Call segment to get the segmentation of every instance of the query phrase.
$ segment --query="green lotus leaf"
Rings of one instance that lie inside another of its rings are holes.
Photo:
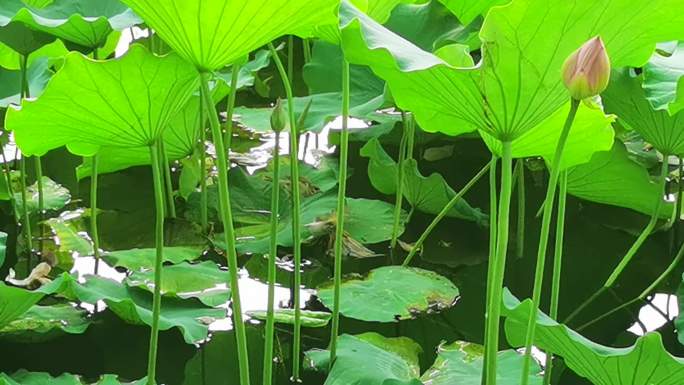
[[[642,166],[631,160],[625,147],[621,142],[616,142],[610,151],[598,152],[594,154],[590,162],[568,170],[568,193],[580,198],[595,202],[628,208],[649,215],[653,214],[656,197],[662,195],[658,183],[652,181],[648,171]],[[669,202],[663,205],[660,214],[661,218],[670,218],[675,205]]]
[[[21,97],[21,75],[20,71],[10,70],[4,68],[0,68],[0,82],[3,86],[0,92],[0,108],[6,108],[11,104],[20,105]],[[45,87],[51,76],[51,73],[48,68],[48,58],[41,58],[35,61],[29,66],[27,76],[29,88],[29,92],[32,97],[37,97],[41,95]]]
[[[210,0],[201,2],[192,2],[181,0],[122,0],[127,4],[170,46],[182,57],[196,66],[198,70],[209,71],[217,70],[245,56],[254,50],[286,34],[296,34],[303,37],[310,36],[314,27],[321,24],[334,23],[336,11],[339,0]]]
[[[78,53],[71,53],[67,55],[63,66],[52,79],[41,97],[36,100],[24,100],[21,109],[8,109],[5,126],[13,131],[18,145],[26,155],[43,155],[49,150],[65,145],[77,155],[90,156],[102,146],[126,148],[148,146],[158,138],[174,116],[186,103],[199,84],[199,74],[180,57],[173,55],[159,57],[149,53],[142,45],[132,45],[125,56],[111,61],[94,61]]]
[[[648,101],[642,85],[643,75],[636,76],[628,69],[613,71],[611,81],[608,88],[603,94],[604,103],[606,110],[616,114],[621,124],[638,132],[648,142],[663,154],[684,156],[684,138],[681,134],[684,130],[684,115],[680,114],[671,116],[667,110],[655,110]]]
[[[308,310],[301,310],[301,324],[303,327],[314,328],[319,328],[327,326],[332,316],[332,314],[328,312],[312,311]],[[294,309],[274,309],[274,319],[276,323],[287,324],[294,325]],[[264,321],[267,319],[267,311],[263,311],[251,311],[245,312],[249,317]]]
[[[37,50],[32,52],[28,55],[27,64],[30,70],[34,62],[44,58],[48,59],[47,63],[48,63],[64,56],[69,52],[61,40],[55,40],[54,42],[41,47]],[[18,71],[21,67],[22,55],[15,51],[10,47],[0,42],[0,66],[6,70]]]
[[[408,160],[404,166],[404,196],[415,209],[426,213],[435,215],[439,213],[442,209],[456,194],[441,175],[436,173],[426,177],[421,174],[416,160]],[[372,184],[376,189],[384,194],[394,194],[396,190],[396,182],[397,164],[385,151],[377,138],[373,138],[362,147],[360,152],[361,156],[369,157],[368,175]],[[447,215],[451,217],[466,219],[481,224],[486,224],[489,217],[478,209],[474,208],[464,199],[460,199]]]
[[[385,266],[370,271],[366,277],[352,276],[344,280],[341,286],[341,297],[340,312],[346,317],[367,321],[384,322],[395,322],[406,319],[410,319],[421,313],[444,309],[452,306],[459,294],[459,290],[450,280],[431,271],[415,268],[396,266]],[[322,303],[332,309],[333,293],[333,283],[327,283],[317,288],[317,294]]]
[[[3,0],[0,6],[0,26],[5,26],[11,22],[24,24],[32,30],[38,31],[58,37],[66,41],[91,49],[104,45],[110,33],[124,29],[140,23],[141,21],[132,11],[118,0],[55,0],[46,6],[27,5],[25,1],[19,0]]]
[[[477,344],[461,341],[457,341],[451,344],[441,345],[438,349],[438,356],[432,367],[425,372],[421,378],[423,384],[438,385],[449,385],[453,384],[466,385],[481,385],[481,378],[484,354],[484,347]],[[498,352],[497,361],[497,384],[504,385],[518,385],[520,380],[523,355],[513,350],[507,350]],[[530,372],[528,385],[541,385],[543,381],[542,370],[537,362],[533,361]]]
[[[163,280],[161,287],[161,293],[166,296],[182,298],[196,298],[206,305],[213,307],[227,303],[230,296],[230,289],[225,287],[228,281],[228,272],[220,269],[216,264],[210,261],[206,261],[196,264],[192,264],[185,262],[162,267]],[[126,278],[125,283],[129,286],[142,288],[152,293],[154,289],[154,272],[149,270],[134,272]]]
[[[58,246],[58,253],[68,255],[69,259],[72,259],[74,254],[81,256],[93,255],[93,245],[87,234],[81,231],[76,224],[68,220],[62,214],[60,217],[47,219],[46,223],[50,228],[55,238],[55,242]]]
[[[138,249],[111,251],[105,253],[101,256],[106,262],[112,266],[125,268],[134,272],[143,270],[152,269],[155,264],[155,259],[156,249],[152,248]],[[194,261],[202,255],[203,250],[191,247],[164,247],[164,260],[162,261],[174,264],[179,264],[185,261]]]
[[[102,300],[112,312],[128,323],[142,325],[151,325],[152,319],[152,295],[145,290],[128,287],[110,279],[96,276],[89,276],[84,284],[79,284],[74,278],[69,276],[69,286],[67,293],[83,302],[94,304]],[[160,330],[168,330],[175,327],[179,328],[183,335],[186,343],[192,344],[206,339],[208,334],[208,324],[216,319],[225,318],[225,310],[208,308],[198,302],[173,298],[165,298],[162,302],[159,323]]]
[[[167,127],[162,135],[166,152],[169,160],[173,161],[185,158],[191,155],[196,148],[199,139],[200,101],[199,95],[193,95],[186,103],[184,107],[169,122]],[[99,152],[98,173],[103,174],[118,171],[129,167],[150,164],[150,153],[148,147],[134,147],[130,148],[112,147],[103,147]],[[258,51],[254,60],[241,67],[238,78],[238,90],[253,85],[256,72],[268,66],[270,62],[270,54],[266,51]],[[217,103],[228,95],[231,72],[227,70],[224,74],[220,72],[219,77],[222,81],[216,84],[212,91],[213,100]],[[91,175],[91,162],[87,161],[77,168],[77,176],[80,179]]]
[[[667,110],[672,116],[684,108],[684,44],[680,42],[668,57],[657,52],[653,55],[647,64],[643,67],[643,86],[646,96],[653,107],[657,110]]]
[[[41,300],[44,296],[56,293],[61,292],[65,285],[65,278],[61,276],[53,281],[37,289],[32,291],[21,288],[9,286],[4,283],[0,282],[0,328],[4,327],[12,321],[18,318]]]
[[[58,210],[64,208],[71,200],[71,196],[70,191],[55,182],[47,176],[42,176],[44,206],[44,210]],[[39,205],[39,191],[37,182],[26,188],[27,199],[26,208],[29,214],[37,213]],[[22,194],[16,191],[14,198],[16,203],[15,208],[19,217],[23,214],[23,205]]]
[[[28,343],[43,342],[60,336],[65,333],[70,334],[81,334],[85,332],[90,325],[90,321],[86,317],[86,311],[77,309],[72,304],[57,304],[59,305],[45,306],[35,305],[20,317],[14,320],[0,329],[0,338],[18,342]]]
[[[66,373],[54,378],[51,374],[40,372],[29,372],[22,369],[18,371],[10,376],[4,373],[0,373],[0,385],[82,385],[86,384],[97,385],[143,385],[147,383],[146,378],[132,382],[121,382],[116,375],[105,375],[98,381],[94,383],[87,382],[75,375]]]
[[[464,24],[469,24],[479,16],[484,15],[491,7],[508,3],[512,0],[438,0],[446,7]]]
[[[684,382],[684,359],[677,358],[668,353],[663,346],[661,335],[657,332],[649,333],[637,339],[635,345],[624,348],[614,348],[594,343],[566,326],[558,323],[536,309],[537,313],[537,330],[534,345],[563,358],[566,366],[595,385],[614,385],[619,384],[642,385],[661,385],[678,384]],[[507,317],[505,325],[506,334],[510,343],[514,346],[524,346],[528,317],[533,309],[531,299],[521,302],[507,290],[504,294],[503,315]]]
[[[418,344],[409,338],[405,337],[388,338],[376,333],[370,332],[354,336],[345,334],[338,337],[338,343],[336,360],[327,378],[325,385],[340,385],[353,384],[376,385],[390,384],[397,385],[422,385],[423,383],[418,379],[420,372],[418,357],[422,350]],[[306,353],[306,360],[311,368],[324,371],[328,371],[330,352],[325,350],[311,350]]]

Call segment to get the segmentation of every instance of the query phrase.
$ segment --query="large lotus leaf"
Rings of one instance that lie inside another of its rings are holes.
[[[438,356],[432,367],[425,372],[421,378],[423,384],[436,385],[480,385],[484,359],[484,346],[462,341],[457,341],[451,344],[441,345],[438,349]],[[498,352],[497,361],[497,384],[504,385],[517,385],[520,381],[523,356],[514,350],[507,350]],[[541,385],[543,380],[541,374],[541,368],[535,360],[531,367],[528,384],[533,385]]]
[[[126,322],[139,325],[143,324],[152,325],[152,295],[145,290],[128,287],[109,279],[96,276],[89,276],[83,286],[70,277],[68,293],[81,301],[94,304],[101,300],[105,302],[108,308]],[[159,323],[160,330],[168,330],[174,327],[179,328],[187,343],[196,343],[207,338],[208,332],[208,323],[216,319],[225,318],[225,310],[208,308],[196,301],[171,298],[165,298],[162,302]]]
[[[168,159],[172,161],[185,158],[192,154],[196,148],[200,132],[200,99],[199,95],[193,95],[187,102],[180,112],[171,119],[163,134],[164,144]],[[147,147],[124,148],[118,147],[104,147],[99,151],[98,172],[102,174],[118,171],[133,166],[150,164],[150,153]],[[238,78],[237,88],[239,90],[254,84],[256,72],[266,67],[270,62],[270,55],[265,51],[259,51],[254,60],[241,67]],[[223,83],[219,83],[212,90],[212,98],[217,103],[223,99],[231,89]],[[91,162],[87,161],[77,168],[77,176],[80,179],[91,175]],[[230,70],[221,75],[224,81],[230,82]]]
[[[610,151],[598,152],[594,154],[590,162],[568,170],[568,192],[573,195],[586,200],[629,208],[648,215],[652,214],[654,210],[656,197],[662,197],[663,193],[656,181],[651,180],[648,171],[642,166],[631,160],[625,147],[621,142],[616,142]],[[664,203],[659,216],[665,218],[671,217],[674,207],[673,203]]]
[[[51,218],[45,221],[50,228],[54,236],[55,243],[57,246],[57,252],[68,255],[68,261],[73,261],[73,256],[85,256],[93,254],[93,245],[91,240],[86,232],[81,229],[82,223],[83,209],[76,211],[64,211],[57,217]]]
[[[28,6],[24,0],[3,0],[0,6],[0,26],[4,26],[11,22],[23,23],[32,29],[53,35],[65,40],[91,49],[102,46],[111,32],[115,30],[121,30],[140,23],[140,19],[127,7],[118,0],[55,0],[45,7]]]
[[[61,336],[65,333],[72,334],[81,334],[85,332],[90,324],[90,320],[86,318],[86,311],[77,309],[72,304],[57,304],[59,305],[45,306],[35,305],[20,317],[14,320],[0,329],[0,338],[7,339],[19,342],[43,342],[49,339]]]
[[[21,109],[10,109],[7,114],[5,127],[14,131],[18,145],[26,155],[42,155],[51,149],[67,145],[78,155],[91,155],[101,146],[132,147],[149,146],[159,137],[171,119],[185,104],[199,84],[199,75],[191,66],[176,55],[161,57],[151,54],[142,45],[133,45],[123,57],[109,61],[94,61],[78,53],[71,53],[67,55],[63,66],[52,79],[40,99],[23,101]]]
[[[511,0],[439,0],[446,7],[453,13],[454,13],[463,24],[469,24],[476,18],[481,15],[484,15],[491,7],[508,3]]]
[[[55,40],[54,42],[46,45],[33,52],[28,55],[27,64],[29,68],[32,66],[35,61],[40,60],[44,58],[48,58],[48,64],[52,60],[63,57],[65,55],[69,52],[61,40]],[[21,70],[22,55],[15,51],[10,47],[0,42],[0,66],[7,70]]]
[[[674,357],[664,349],[660,334],[656,332],[649,333],[639,338],[633,346],[622,348],[614,348],[594,343],[566,326],[558,323],[538,310],[534,309],[537,313],[537,330],[534,345],[563,358],[566,365],[577,374],[588,379],[594,385],[671,385],[684,383],[684,359]],[[504,305],[503,314],[507,317],[505,327],[509,342],[514,346],[524,346],[528,317],[533,309],[531,300],[521,302],[506,289],[504,296]]]
[[[683,33],[684,25],[673,19],[662,22],[661,10],[679,3],[675,0],[661,0],[657,6],[644,0],[643,6],[628,0],[588,2],[575,6],[562,0],[555,0],[550,3],[546,0],[522,1],[517,0],[506,6],[492,8],[488,14],[481,32],[483,44],[483,62],[477,67],[463,68],[449,64],[437,56],[421,50],[378,25],[347,4],[342,4],[341,13],[345,53],[351,62],[369,65],[379,76],[387,81],[398,106],[414,113],[422,128],[428,131],[441,131],[453,135],[480,128],[498,139],[512,141],[542,123],[566,104],[570,97],[561,82],[560,69],[565,58],[585,41],[598,33],[605,41],[612,61],[616,66],[642,65],[647,61],[655,42],[675,38]],[[570,25],[563,20],[574,20]]]
[[[65,277],[58,277],[57,279],[35,290],[31,291],[21,288],[9,286],[4,283],[0,282],[0,327],[3,327],[19,317],[40,301],[44,297],[47,295],[60,292],[64,286]]]
[[[612,72],[612,78],[608,88],[603,94],[604,103],[606,110],[616,114],[621,124],[637,131],[648,142],[662,153],[670,155],[684,156],[684,130],[684,115],[680,114],[671,115],[665,110],[655,110],[646,98],[645,90],[641,87],[643,75],[635,76],[628,68]]]
[[[0,84],[4,85],[0,91],[0,108],[6,108],[11,104],[19,105],[21,98],[21,72],[16,70],[9,70],[4,68],[0,68]],[[41,58],[35,61],[29,66],[27,74],[30,96],[37,97],[41,95],[47,83],[51,76],[51,73],[48,68],[48,58]]]
[[[303,327],[316,328],[326,327],[332,317],[332,314],[328,312],[312,311],[308,310],[303,310],[300,312],[301,316],[301,324]],[[294,309],[274,309],[274,322],[284,324],[294,324],[295,318],[295,313]],[[251,311],[245,312],[249,317],[264,321],[267,319],[267,311],[263,311]]]
[[[379,334],[370,332],[355,336],[346,334],[339,336],[336,359],[324,385],[345,385],[352,384],[375,385],[420,385],[424,384],[418,379],[420,372],[418,356],[422,349],[418,344],[409,338],[405,337],[387,338]],[[306,353],[307,363],[313,368],[324,371],[328,370],[330,353],[324,350],[311,350]]]
[[[116,375],[105,375],[98,381],[94,383],[87,382],[75,375],[66,373],[54,378],[51,374],[40,372],[29,372],[24,370],[20,370],[10,376],[4,373],[0,373],[0,385],[82,385],[86,384],[97,385],[143,385],[147,383],[146,378],[132,382],[121,382]]]
[[[71,194],[66,188],[58,184],[48,177],[43,175],[42,179],[44,206],[43,205],[44,210],[57,210],[61,209],[69,203],[71,199]],[[39,202],[39,190],[37,182],[26,188],[27,199],[26,206],[27,211],[31,214],[38,212]],[[17,211],[18,215],[23,215],[23,198],[21,193],[16,192],[14,197],[16,203],[15,208]]]
[[[414,160],[410,160],[405,164],[404,177],[404,196],[415,209],[426,213],[435,215],[439,213],[443,208],[456,194],[440,174],[434,173],[427,177],[423,176],[418,169],[418,163]],[[385,152],[377,138],[373,138],[362,147],[360,152],[361,156],[369,157],[368,175],[372,184],[376,189],[384,194],[394,194],[396,190],[396,184],[397,163]],[[471,207],[465,199],[460,199],[447,215],[451,217],[461,218],[484,224],[488,222],[488,216],[478,209]]]
[[[598,108],[581,104],[574,121],[563,154],[561,168],[567,168],[590,161],[593,153],[600,151],[609,151],[614,141],[614,131],[611,125],[616,118],[611,115],[605,115],[603,111]],[[570,107],[570,102],[564,107],[559,109],[534,128],[526,132],[512,142],[512,153],[515,158],[535,157],[540,156],[544,158],[547,163],[551,163],[556,152],[557,143],[559,138]],[[481,136],[492,152],[501,155],[501,142],[496,140],[485,131],[480,131]]]
[[[214,307],[226,303],[230,296],[230,289],[226,287],[228,280],[228,272],[220,269],[216,264],[210,261],[206,261],[196,264],[191,264],[184,262],[162,267],[163,277],[161,291],[162,295],[181,298],[196,298],[206,305]],[[134,272],[126,278],[125,282],[128,286],[137,287],[153,292],[154,288],[154,272],[150,270]]]
[[[644,82],[643,86],[647,97],[653,107],[657,110],[666,109],[672,116],[684,108],[684,43],[680,43],[670,55],[666,56],[656,52],[644,67]]]
[[[334,23],[337,0],[209,0],[200,2],[180,0],[123,0],[181,56],[201,70],[217,70],[243,57],[252,51],[286,34],[297,34],[304,37],[309,36],[315,26],[328,23]]]
[[[400,320],[409,319],[421,313],[447,308],[453,305],[459,294],[459,290],[450,280],[431,271],[415,268],[396,266],[385,266],[370,271],[366,277],[352,276],[344,280],[341,287],[341,297],[340,312],[346,317],[367,321],[384,322],[395,322]],[[322,303],[331,309],[333,301],[333,283],[326,283],[318,288],[317,293]]]
[[[113,251],[106,252],[102,257],[107,263],[113,266],[125,268],[132,271],[140,271],[144,269],[151,269],[155,266],[156,249],[152,248],[146,248],[144,249],[136,249]],[[184,261],[193,261],[201,256],[203,250],[191,247],[164,247],[163,261],[174,264],[178,264]]]

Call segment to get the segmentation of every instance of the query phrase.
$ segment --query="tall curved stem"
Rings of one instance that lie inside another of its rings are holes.
[[[402,113],[404,125],[399,150],[399,155],[397,163],[397,173],[396,186],[395,205],[393,219],[393,224],[391,241],[390,246],[390,253],[393,253],[396,247],[400,224],[403,199],[404,175],[404,161],[406,158],[406,149],[408,145],[411,128],[409,127],[411,123],[410,117],[406,113]]]
[[[334,260],[334,283],[333,312],[330,345],[330,365],[332,366],[336,358],[337,340],[339,329],[342,273],[342,265],[343,253],[345,208],[349,136],[348,128],[350,97],[350,72],[349,63],[343,59],[342,70],[342,129],[340,139],[340,168],[338,184],[339,186],[337,204],[337,215],[335,239]]]
[[[162,172],[159,162],[159,151],[158,142],[150,147],[151,165],[153,173],[153,178],[156,216],[155,223],[155,249],[156,247],[154,274],[153,310],[151,332],[148,359],[148,370],[147,385],[156,385],[156,369],[158,346],[159,322],[161,307],[162,264],[163,260],[164,236],[164,220],[165,214]]]
[[[298,148],[298,136],[299,136],[295,114],[294,97],[290,78],[289,78],[285,68],[272,43],[269,43],[269,48],[283,83],[287,95],[288,111],[290,127],[290,162],[291,188],[293,200],[292,213],[292,219],[294,266],[294,297],[293,304],[295,316],[294,322],[293,351],[293,361],[292,378],[294,382],[300,380],[301,344],[301,266],[302,262],[301,247],[301,215],[299,173]]]
[[[489,267],[494,270],[489,272],[491,280],[487,282],[489,295],[486,316],[486,339],[484,363],[484,380],[486,385],[495,385],[497,381],[496,373],[498,348],[499,344],[499,331],[501,307],[503,292],[503,285],[508,247],[509,229],[509,220],[512,185],[512,150],[511,142],[505,140],[502,144],[502,169],[500,198],[498,211],[497,232],[497,241],[495,257]]]
[[[559,138],[554,155],[553,162],[550,167],[550,176],[544,203],[544,209],[539,243],[536,262],[536,266],[532,298],[533,304],[533,309],[539,308],[544,275],[548,241],[550,232],[550,226],[558,181],[560,173],[563,152],[578,109],[580,104],[579,100],[571,99],[571,106]],[[525,341],[525,349],[521,374],[521,385],[527,385],[529,378],[529,373],[531,361],[531,351],[536,329],[536,312],[532,311],[528,318],[527,329]]]
[[[198,152],[200,164],[200,214],[202,230],[206,233],[208,230],[208,196],[206,178],[207,180],[206,159],[206,132],[207,108],[205,108],[204,98],[200,96],[199,107],[200,108],[199,115],[199,138],[196,151]]]
[[[232,128],[233,122],[232,118],[234,113],[236,97],[237,97],[237,90],[238,86],[239,74],[241,68],[239,64],[233,64],[231,71],[231,86],[228,98],[227,114],[226,131],[224,137],[224,142],[227,149],[231,149],[232,135]]]
[[[171,172],[170,164],[166,148],[162,139],[159,140],[160,156],[160,164],[162,168],[165,182],[166,202],[168,206],[168,210],[170,218],[176,218],[175,199],[174,199],[172,179]]]
[[[90,195],[90,222],[91,234],[93,245],[93,255],[95,260],[94,265],[94,274],[98,276],[100,259],[99,236],[97,214],[98,175],[98,155],[96,154],[91,157],[91,172]]]
[[[201,92],[207,111],[217,155],[219,201],[220,213],[224,228],[225,241],[227,252],[227,259],[232,302],[232,315],[237,343],[240,381],[240,385],[249,385],[250,381],[246,333],[243,318],[239,284],[237,252],[235,248],[235,237],[228,185],[228,167],[227,150],[224,145],[218,115],[212,100],[209,85],[211,73],[202,73]]]
[[[518,258],[522,258],[524,254],[525,230],[526,199],[525,184],[525,172],[524,159],[519,159],[516,164],[517,186],[517,215],[516,238],[516,255]]]
[[[272,190],[271,203],[270,236],[270,246],[268,258],[268,292],[267,315],[264,348],[263,373],[263,385],[272,385],[273,355],[275,297],[276,265],[276,261],[278,245],[277,235],[278,231],[278,225],[280,176],[279,172],[280,166],[279,149],[280,151],[280,132],[276,132],[273,159]]]

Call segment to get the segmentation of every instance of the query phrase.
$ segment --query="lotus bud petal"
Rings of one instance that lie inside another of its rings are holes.
[[[581,100],[595,96],[601,93],[607,86],[609,81],[611,68],[609,59],[605,47],[601,38],[597,36],[585,43],[577,50],[568,57],[563,65],[562,72],[563,81],[572,98],[577,100]]]
[[[288,125],[289,117],[287,112],[284,107],[282,100],[278,99],[274,108],[270,119],[271,127],[273,131],[278,133],[284,130]]]

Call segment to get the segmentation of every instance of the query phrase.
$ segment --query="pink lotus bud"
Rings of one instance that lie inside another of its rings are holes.
[[[611,68],[610,61],[601,38],[597,36],[583,44],[580,48],[570,55],[566,60],[562,68],[562,75],[563,81],[570,94],[573,99],[580,100],[598,95],[607,87],[609,81]]]

